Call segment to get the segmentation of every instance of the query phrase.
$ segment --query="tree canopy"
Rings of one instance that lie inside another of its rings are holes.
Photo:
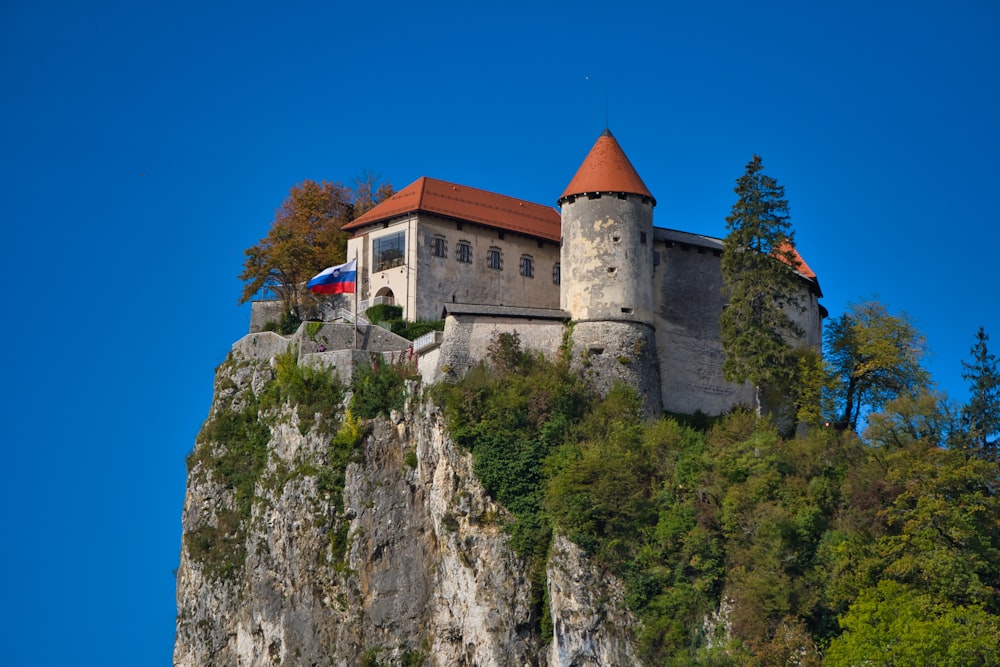
[[[643,422],[640,396],[619,384],[603,400],[590,393],[566,364],[521,352],[516,337],[491,345],[491,359],[461,379],[435,387],[452,437],[471,452],[474,469],[489,493],[510,511],[511,544],[528,555],[536,590],[545,591],[545,563],[553,530],[575,542],[603,569],[618,576],[624,585],[624,602],[640,621],[631,629],[643,665],[948,665],[997,664],[1000,640],[1000,504],[998,464],[958,450],[960,419],[942,400],[929,393],[902,395],[871,416],[863,437],[849,430],[815,428],[795,438],[783,438],[770,420],[737,410],[697,430],[670,418]],[[547,619],[542,596],[539,619]]]
[[[366,172],[356,179],[354,188],[331,182],[307,180],[295,185],[276,213],[269,234],[244,252],[246,256],[243,272],[238,276],[245,283],[239,303],[249,302],[263,287],[270,287],[282,298],[286,312],[298,314],[305,282],[324,268],[345,262],[348,233],[340,231],[343,226],[393,193],[389,184],[379,184],[376,176]]]
[[[840,383],[835,399],[843,423],[852,430],[857,430],[858,422],[865,409],[878,410],[888,402],[906,392],[918,393],[929,386],[930,376],[921,365],[925,352],[925,339],[905,313],[894,315],[889,313],[885,305],[873,300],[851,305],[848,311],[831,321],[826,330],[826,359]]]

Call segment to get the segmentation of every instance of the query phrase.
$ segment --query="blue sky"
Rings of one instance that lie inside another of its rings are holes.
[[[786,190],[800,251],[820,277],[828,310],[836,317],[848,303],[875,295],[894,312],[907,311],[926,335],[932,355],[927,365],[941,389],[964,401],[961,364],[982,325],[1000,352],[997,250],[1000,245],[1000,6],[992,0],[933,2],[447,3],[61,2],[9,0],[0,5],[0,190],[8,296],[2,329],[7,397],[1,401],[4,538],[0,567],[8,576],[1,632],[5,665],[170,665],[175,613],[173,572],[179,558],[185,458],[211,402],[213,371],[248,325],[248,308],[237,306],[243,251],[263,236],[289,187],[307,178],[348,182],[366,169],[401,188],[424,174],[553,206],[607,121],[658,202],[654,224],[722,237],[735,181],[754,152]]]

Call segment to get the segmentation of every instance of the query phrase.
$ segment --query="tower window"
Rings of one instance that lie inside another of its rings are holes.
[[[525,277],[532,278],[534,274],[533,269],[533,258],[529,255],[522,255],[520,259],[520,275]]]
[[[561,268],[559,263],[555,263],[553,267],[552,274],[552,279],[553,283],[559,285],[561,282]]]
[[[503,266],[503,262],[502,251],[496,247],[490,247],[487,254],[486,262],[488,268],[495,270],[502,270]]]
[[[432,254],[436,257],[447,257],[447,241],[445,237],[440,235],[435,235],[432,239]]]
[[[640,243],[642,244],[646,244],[647,242],[647,236],[646,232],[640,232]]]
[[[466,241],[459,241],[456,246],[456,257],[458,262],[465,263],[472,263],[472,247],[470,243]]]

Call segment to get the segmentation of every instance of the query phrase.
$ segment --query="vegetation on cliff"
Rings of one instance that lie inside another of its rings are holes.
[[[190,557],[213,579],[234,579],[243,569],[247,553],[246,542],[253,503],[264,501],[263,490],[276,490],[297,476],[315,476],[316,489],[333,510],[325,520],[334,566],[338,566],[346,551],[349,524],[343,516],[343,496],[346,465],[358,458],[365,429],[362,419],[370,419],[402,408],[405,397],[405,382],[415,374],[412,365],[403,357],[393,363],[382,363],[374,357],[370,366],[359,366],[348,389],[328,370],[297,364],[297,355],[291,351],[276,357],[273,366],[256,369],[266,378],[255,392],[249,386],[238,391],[231,378],[241,363],[231,358],[219,368],[215,411],[206,422],[187,461],[189,475],[198,480],[208,479],[231,493],[231,502],[219,503],[211,516],[183,536]],[[303,461],[293,466],[278,462],[269,466],[272,456],[267,447],[277,422],[293,413],[301,435],[313,432],[329,440],[321,462]],[[353,394],[345,415],[344,399],[349,388]]]
[[[820,427],[801,437],[783,438],[769,421],[738,410],[700,432],[670,419],[642,423],[640,398],[622,386],[601,401],[590,395],[565,365],[520,352],[516,337],[499,338],[488,362],[454,385],[438,389],[453,437],[472,452],[476,472],[492,495],[511,510],[512,544],[528,556],[538,577],[553,528],[564,532],[604,567],[625,580],[628,604],[642,621],[635,634],[648,665],[691,665],[856,664],[860,656],[894,655],[897,664],[996,664],[1000,642],[1000,506],[998,465],[963,446],[961,422],[943,402],[926,393],[898,398],[873,417],[863,439],[851,431]]]

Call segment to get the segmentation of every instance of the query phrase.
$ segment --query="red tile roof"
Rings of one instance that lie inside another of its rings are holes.
[[[502,230],[516,232],[558,243],[561,238],[561,220],[559,212],[553,208],[490,192],[426,177],[422,177],[342,228],[345,232],[359,230],[368,225],[419,212],[428,213],[454,219],[476,223]]]
[[[817,277],[815,273],[807,264],[795,247],[790,245],[787,240],[778,247],[778,252],[783,253],[787,252],[790,250],[794,258],[798,263],[797,272],[803,276],[810,279],[815,280]]]
[[[655,205],[655,200],[618,143],[610,131],[606,129],[596,142],[560,198],[560,203],[569,196],[600,192],[619,192],[643,195],[650,197]]]

